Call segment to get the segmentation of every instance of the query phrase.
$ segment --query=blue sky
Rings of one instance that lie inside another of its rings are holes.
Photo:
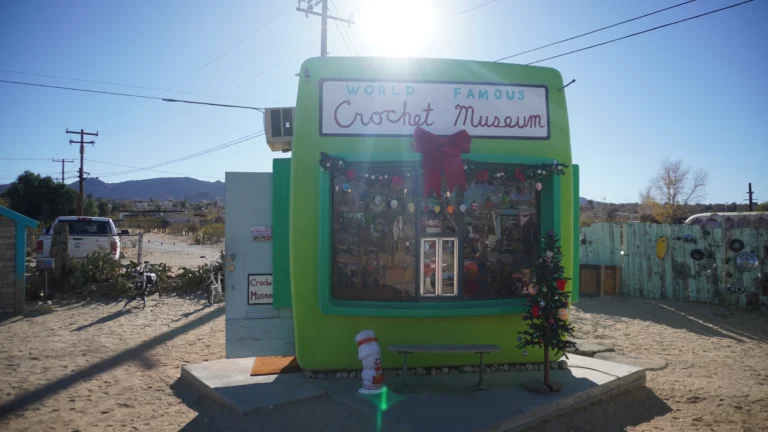
[[[679,158],[710,173],[709,202],[742,202],[749,181],[760,200],[768,200],[768,179],[762,164],[768,162],[768,143],[760,126],[768,116],[768,82],[765,78],[768,6],[762,0],[740,7],[594,49],[541,63],[560,70],[565,80],[577,79],[567,90],[574,161],[582,166],[582,196],[619,202],[634,202],[663,157]],[[0,69],[164,89],[197,94],[166,92],[162,96],[256,106],[294,106],[297,82],[294,76],[303,60],[319,54],[319,20],[295,12],[296,0],[255,1],[137,0],[133,2],[12,0],[0,2]],[[191,154],[262,130],[262,116],[254,111],[196,106],[20,86],[0,83],[0,158],[78,158],[77,148],[69,146],[65,128],[99,130],[96,147],[86,149],[86,159],[143,167]],[[488,1],[484,0],[429,1],[333,0],[342,15],[354,14],[358,24],[347,30],[360,55],[386,55],[397,49],[392,40],[414,37],[408,56],[492,60],[679,3],[684,0],[593,0],[576,2],[563,0],[501,0],[448,19],[444,18]],[[262,137],[158,169],[205,179],[223,179],[224,171],[270,171],[273,156]],[[679,8],[510,60],[526,63],[739,2],[712,0],[698,0]],[[160,91],[0,72],[1,79],[156,96]],[[10,182],[24,168],[55,175],[61,166],[49,161],[0,161],[0,183]],[[150,171],[108,176],[126,168],[86,161],[86,171],[109,182],[171,175]],[[328,35],[330,55],[350,55],[336,28],[331,24]],[[419,23],[432,21],[432,32],[424,34]],[[376,7],[392,7],[391,14],[371,10]],[[66,167],[75,176],[75,163]]]

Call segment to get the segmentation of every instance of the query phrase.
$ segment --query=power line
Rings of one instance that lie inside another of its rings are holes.
[[[28,72],[4,69],[0,69],[0,72],[10,73],[29,76],[43,77],[48,78],[80,82],[106,85],[122,87],[158,91],[156,90],[164,90],[156,87],[150,87],[116,83],[112,82],[93,80],[82,79],[55,75]],[[203,93],[172,90],[165,90],[165,92],[172,93],[185,94],[206,97],[218,97],[215,95]],[[237,99],[261,102],[267,102],[265,101],[261,101],[234,97],[230,97],[233,99]]]
[[[277,62],[272,64],[271,66],[255,75],[244,82],[224,93],[216,96],[216,98],[225,97],[236,90],[244,86],[283,63],[291,57],[305,48],[310,44],[308,43]],[[193,108],[192,110],[188,110],[167,119],[134,129],[104,135],[107,136],[119,135],[136,132],[154,127],[169,121],[171,121],[181,117],[195,110]],[[227,105],[189,101],[180,101],[173,99],[161,98],[161,100],[168,101],[180,102],[218,106],[223,106],[261,110],[262,108]]]
[[[286,61],[291,57],[299,52],[308,46],[309,42],[300,48],[296,50],[268,68],[260,72],[247,80],[241,84],[235,87],[222,95],[223,96],[233,92],[238,89],[248,84],[264,74],[270,71]]]
[[[103,91],[70,87],[57,86],[44,84],[6,80],[0,79],[0,82],[21,85],[39,87],[50,88],[62,90],[74,91],[118,96],[139,98],[175,102],[183,102],[203,105],[220,106],[244,108],[259,110],[264,108],[244,106],[218,104],[205,102],[186,100],[169,99],[151,96],[123,93]]]
[[[594,45],[564,53],[526,64],[531,65],[576,53],[622,40],[663,28],[698,18],[716,13],[752,2],[753,0],[747,0],[742,2],[718,9],[694,16],[673,22],[645,30],[625,36]]]
[[[136,172],[152,170],[159,167],[168,165],[204,155],[216,151],[236,145],[259,137],[264,135],[264,131],[254,133],[244,136],[220,145],[212,147],[208,149],[178,158],[167,161],[144,167],[123,171],[111,173],[101,174],[100,177],[106,177],[136,173]]]
[[[196,109],[192,108],[181,113],[154,123],[149,124],[138,128],[106,134],[103,135],[107,136],[113,136],[126,134],[133,133],[152,128],[181,117],[195,110]]]
[[[338,21],[334,20],[335,26],[346,46],[351,55],[357,56],[359,55],[353,42],[351,36],[346,28],[342,29],[341,25],[339,25]],[[334,1],[331,0],[331,5],[335,14],[340,15]],[[347,39],[349,39],[349,45],[346,40]],[[350,49],[350,45],[353,47]],[[345,38],[346,34],[346,39]]]
[[[48,161],[51,159],[47,158],[0,158],[0,160],[7,161]]]
[[[445,20],[464,14],[475,10],[491,4],[496,2],[499,0],[491,0],[484,3],[465,10],[456,13],[443,18]]]
[[[187,80],[201,71],[205,68],[233,50],[233,49],[241,44],[246,40],[258,33],[291,9],[288,8],[271,19],[269,21],[247,36],[239,41],[224,52],[208,62],[187,76],[166,89],[155,94],[156,98],[166,91],[169,91]],[[145,101],[135,105],[108,118],[88,126],[89,127],[104,123],[120,116],[136,108],[146,102]]]
[[[694,2],[696,0],[690,0],[665,8],[661,9],[642,15],[604,27],[568,38],[521,52],[493,61],[498,62],[536,51],[562,43],[576,39],[608,29],[627,23],[641,19],[650,16]]]

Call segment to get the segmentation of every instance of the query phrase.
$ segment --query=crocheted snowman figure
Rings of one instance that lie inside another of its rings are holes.
[[[358,359],[362,361],[363,368],[361,376],[362,378],[362,387],[357,391],[362,394],[374,394],[382,392],[384,389],[383,382],[385,377],[383,371],[380,347],[373,331],[369,330],[364,330],[355,337],[355,340],[358,345]]]

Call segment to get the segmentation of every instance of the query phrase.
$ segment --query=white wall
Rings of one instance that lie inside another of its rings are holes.
[[[248,274],[272,274],[272,242],[255,242],[250,235],[251,228],[255,226],[272,226],[272,173],[235,173],[227,172],[225,177],[226,185],[226,211],[225,215],[226,245],[226,256],[235,255],[234,260],[225,262],[225,267],[232,263],[236,269],[232,272],[226,270],[226,358],[264,356],[295,355],[292,314],[290,309],[276,309],[271,305],[248,305],[248,289],[247,284]]]

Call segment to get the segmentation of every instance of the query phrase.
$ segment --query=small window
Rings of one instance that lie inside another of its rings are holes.
[[[68,226],[69,231],[69,235],[77,235],[81,236],[94,235],[107,235],[111,233],[111,230],[108,222],[104,221],[80,220],[73,220],[69,221],[59,222]]]
[[[424,297],[440,296],[456,296],[458,292],[456,284],[456,271],[458,267],[458,262],[457,250],[458,238],[422,238],[421,245],[421,262],[420,295]]]

